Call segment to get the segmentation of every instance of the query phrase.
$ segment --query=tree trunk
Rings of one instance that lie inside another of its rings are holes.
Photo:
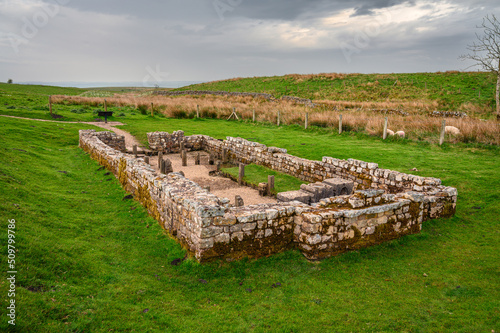
[[[499,61],[499,67],[497,73],[497,77],[496,94],[496,107],[497,119],[500,120],[500,58]]]

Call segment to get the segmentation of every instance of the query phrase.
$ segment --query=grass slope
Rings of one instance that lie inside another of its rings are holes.
[[[482,106],[493,112],[495,105],[495,88],[496,78],[489,73],[475,72],[442,72],[437,73],[383,74],[329,74],[307,75],[292,75],[269,77],[241,78],[204,83],[185,87],[175,90],[204,90],[271,93],[276,97],[289,95],[316,100],[365,101],[438,101],[438,110],[455,110],[463,104],[469,103]]]
[[[49,95],[79,95],[93,97],[107,97],[119,92],[128,92],[133,88],[104,88],[87,90],[76,88],[69,88],[48,86],[26,85],[8,84],[0,83],[0,114],[31,118],[44,119],[48,120],[52,119],[49,113]],[[56,120],[65,121],[93,121],[98,118],[97,111],[105,109],[103,104],[96,106],[83,105],[53,104],[53,113],[64,117]],[[151,112],[145,109],[141,111],[132,106],[119,107],[109,106],[107,111],[113,111],[114,115],[108,118],[109,121],[121,121],[126,120],[141,119]]]
[[[458,187],[459,196],[457,215],[450,219],[425,222],[422,233],[378,246],[310,264],[296,250],[259,260],[200,265],[190,259],[177,266],[171,266],[169,261],[185,256],[182,248],[164,234],[159,226],[137,202],[121,200],[126,195],[115,178],[97,170],[99,166],[77,147],[77,130],[89,126],[40,122],[0,118],[0,137],[4,148],[0,150],[1,216],[0,243],[7,244],[7,219],[17,219],[18,316],[16,330],[24,332],[104,332],[113,331],[232,332],[322,332],[326,331],[445,332],[491,332],[500,328],[499,254],[499,173],[500,159],[497,147],[488,150],[453,146],[438,147],[397,141],[389,142],[364,137],[304,131],[293,127],[280,128],[212,120],[137,120],[123,127],[144,138],[146,131],[184,129],[186,134],[201,133],[220,138],[226,135],[239,136],[289,149],[290,153],[303,157],[318,159],[324,155],[378,162],[381,166],[406,172],[415,167],[422,171],[417,174],[442,178],[445,184]],[[3,272],[0,288],[2,308],[6,307],[7,283]],[[13,331],[2,317],[0,330]],[[6,252],[4,244],[1,259],[6,273]]]

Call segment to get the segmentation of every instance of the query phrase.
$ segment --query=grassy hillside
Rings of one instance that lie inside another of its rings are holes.
[[[170,131],[182,129],[188,134],[201,133],[221,138],[227,135],[238,136],[289,149],[290,153],[306,158],[319,159],[324,155],[378,162],[381,167],[407,172],[416,167],[419,175],[441,177],[445,185],[456,186],[459,191],[458,211],[454,218],[426,222],[421,234],[314,263],[307,262],[296,250],[267,258],[228,263],[218,262],[200,265],[190,258],[177,267],[169,264],[174,259],[183,257],[185,252],[175,241],[169,238],[137,202],[123,199],[126,194],[116,180],[78,148],[78,130],[88,125],[45,123],[0,117],[0,180],[1,244],[7,244],[7,219],[16,219],[18,332],[106,332],[112,331],[185,332],[348,332],[371,331],[398,332],[491,332],[500,328],[499,222],[500,155],[498,148],[480,149],[446,145],[441,147],[404,141],[384,141],[359,135],[335,135],[319,131],[305,131],[297,127],[281,127],[216,120],[144,119],[130,120],[124,128],[144,139],[146,131]],[[6,250],[0,256],[4,266],[0,285],[1,307],[6,308]],[[14,331],[3,318],[0,322],[0,331]]]
[[[290,75],[271,77],[239,78],[194,85],[181,88],[176,90],[214,90],[269,93],[277,97],[288,95],[316,100],[353,101],[359,102],[372,101],[380,102],[437,101],[436,110],[455,110],[466,105],[471,104],[476,108],[484,113],[490,112],[494,109],[495,103],[494,97],[496,78],[489,73],[475,72],[454,72],[439,73],[385,74],[342,74]]]
[[[88,105],[77,105],[69,103],[56,103],[56,98],[53,96],[53,113],[62,116],[59,121],[93,121],[98,118],[97,111],[104,110],[104,98],[111,96],[118,93],[128,93],[132,90],[141,93],[144,89],[126,88],[104,88],[90,89],[68,88],[48,86],[8,84],[0,83],[0,114],[49,120],[53,118],[49,115],[49,96],[59,95],[72,96],[80,96],[94,98],[98,99],[98,102]],[[109,105],[108,110],[114,112],[113,117],[107,118],[111,121],[119,121],[126,118],[129,119],[140,118],[141,114],[145,115],[151,113],[145,108],[138,110],[134,105],[120,106]]]

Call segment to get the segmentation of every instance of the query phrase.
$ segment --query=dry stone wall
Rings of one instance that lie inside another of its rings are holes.
[[[423,220],[452,216],[456,209],[457,189],[442,186],[438,179],[412,176],[378,168],[376,164],[353,160],[344,161],[326,157],[321,161],[307,161],[287,154],[286,150],[236,138],[223,141],[200,135],[186,137],[183,132],[167,133],[149,133],[150,147],[153,151],[178,152],[182,141],[187,150],[204,150],[217,156],[221,159],[224,155],[233,162],[254,163],[299,176],[305,180],[329,182],[331,177],[344,177],[355,183],[358,189],[354,194],[323,198],[317,203],[310,205],[295,201],[239,207],[230,206],[228,199],[216,197],[177,172],[166,175],[157,173],[141,159],[112,148],[120,146],[120,137],[90,131],[80,131],[80,146],[102,165],[113,172],[127,191],[131,192],[170,235],[176,239],[201,262],[216,259],[234,260],[246,257],[256,258],[295,248],[301,250],[306,257],[312,260],[325,258],[343,252],[376,244],[420,231]]]
[[[174,136],[168,133],[156,132],[148,134],[151,148],[157,151],[171,151],[170,146],[179,147],[177,140],[184,139],[187,147],[192,147],[196,141],[196,149],[203,150],[214,154],[221,160],[225,149],[230,160],[235,163],[256,164],[260,165],[295,176],[300,179],[311,183],[320,182],[332,178],[341,178],[353,181],[356,189],[382,189],[388,192],[395,193],[403,191],[410,191],[425,192],[434,189],[442,184],[439,179],[406,174],[391,170],[379,168],[378,164],[361,161],[353,159],[343,160],[327,157],[323,157],[322,161],[314,161],[301,158],[288,154],[286,149],[271,147],[258,143],[239,138],[229,137],[224,141],[201,135],[186,137],[178,134]]]
[[[246,97],[261,98],[269,100],[274,100],[274,96],[270,94],[262,93],[237,92],[219,91],[200,91],[187,90],[183,91],[156,91],[155,95],[172,96],[190,95],[194,96],[213,95],[219,96],[242,97]],[[282,96],[281,99],[299,104],[303,104],[310,107],[314,107],[316,105],[309,99],[301,98],[293,96]]]
[[[120,136],[113,132],[104,131],[102,132],[96,132],[96,136],[104,143],[109,146],[119,151],[124,152],[126,151],[125,138],[124,136]]]

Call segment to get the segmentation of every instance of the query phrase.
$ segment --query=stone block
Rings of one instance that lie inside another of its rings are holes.
[[[224,233],[219,235],[215,237],[214,238],[214,242],[217,243],[229,243],[230,241],[230,237],[228,233]]]
[[[225,214],[224,216],[215,218],[213,224],[217,226],[228,226],[235,225],[237,221],[236,216],[235,216],[232,214]]]
[[[278,202],[285,202],[298,201],[305,204],[310,204],[312,201],[313,196],[311,193],[301,190],[297,191],[293,191],[285,192],[278,193],[277,198]]]
[[[334,196],[334,191],[332,187],[324,183],[321,183],[317,182],[319,183],[305,184],[301,185],[300,189],[307,192],[311,193],[313,195],[312,202],[317,203],[315,202],[319,202],[322,199]]]
[[[354,182],[345,179],[339,178],[331,178],[329,179],[324,179],[323,183],[333,188],[333,193],[335,193],[331,196],[349,195],[353,193],[354,186]]]

